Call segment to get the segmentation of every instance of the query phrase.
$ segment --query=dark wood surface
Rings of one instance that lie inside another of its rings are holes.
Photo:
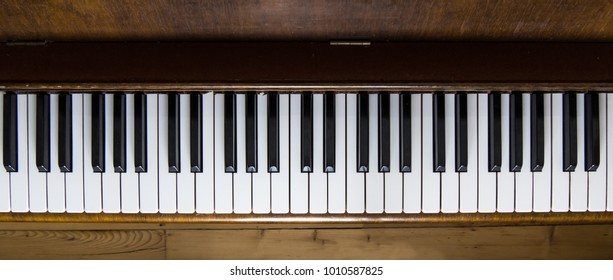
[[[390,85],[470,83],[492,84],[507,83],[523,86],[534,84],[574,84],[589,90],[591,85],[601,83],[610,86],[613,81],[613,43],[375,43],[370,46],[332,46],[327,43],[288,43],[245,42],[241,43],[52,43],[45,45],[0,45],[0,84],[6,88],[31,88],[32,84],[45,85],[58,85],[70,83],[92,83],[112,85],[118,83],[145,84],[192,84],[225,86],[230,90],[233,85],[250,84],[285,85]]]
[[[544,0],[522,1],[455,0],[451,1],[425,0],[396,1],[340,0],[287,0],[283,1],[217,0],[195,1],[187,0],[53,0],[3,0],[0,4],[0,40],[34,41],[38,40],[63,41],[135,41],[256,40],[328,41],[342,39],[410,41],[424,40],[457,41],[613,41],[613,2],[609,0]]]

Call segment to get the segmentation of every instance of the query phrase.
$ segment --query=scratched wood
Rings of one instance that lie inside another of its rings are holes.
[[[167,231],[167,255],[169,259],[406,259],[543,259],[558,258],[563,259],[584,258],[613,259],[612,227],[608,225],[602,226],[575,226],[501,227],[459,228],[368,229],[350,230],[345,229],[275,230],[242,230],[238,231],[218,230],[199,231],[187,230],[178,231],[172,230]],[[581,236],[591,237],[598,236],[589,241],[582,240]]]
[[[0,259],[161,259],[165,258],[165,244],[163,231],[0,231]]]
[[[87,1],[61,0],[40,1],[36,0],[5,0],[0,3],[0,40],[106,41],[147,40],[327,40],[335,39],[404,40],[420,40],[525,41],[529,40],[546,41],[611,41],[613,37],[613,2],[605,0],[581,0],[495,1],[481,0],[427,1],[415,0],[407,1],[329,0],[249,1],[210,0],[204,1],[178,0],[91,0]]]

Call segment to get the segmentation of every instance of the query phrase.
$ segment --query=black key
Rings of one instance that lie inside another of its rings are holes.
[[[575,171],[577,164],[577,111],[576,92],[570,92],[563,95],[563,170],[566,171],[571,172]]]
[[[331,172],[335,172],[335,96],[334,92],[326,92],[324,95],[324,132],[323,130],[324,138],[323,140],[324,142],[323,150],[324,154],[324,172],[328,173]]]
[[[458,92],[455,97],[455,150],[456,168],[456,172],[467,172],[468,152],[467,133],[468,135],[467,126],[467,94],[464,92]]]
[[[531,163],[530,170],[533,172],[541,172],[544,165],[544,132],[544,94],[541,92],[536,92],[531,94],[530,107],[530,116],[531,114],[530,126],[531,132],[530,131],[531,144],[530,142],[531,150]]]
[[[334,92],[329,91],[324,94],[324,172],[335,172],[336,162],[336,145],[335,147],[336,139],[336,111],[335,107],[336,105]]]
[[[190,95],[190,168],[191,172],[195,173],[199,173],[203,172],[203,132],[202,128],[203,122],[203,111],[202,96],[200,92],[191,92]]]
[[[135,172],[147,172],[147,165],[148,161],[147,156],[147,102],[146,95],[141,92],[139,93],[135,93],[134,98],[134,133],[135,137],[134,144],[135,168]]]
[[[125,93],[114,93],[113,98],[113,161],[114,171],[117,173],[122,173],[126,172],[127,168],[126,162],[126,150],[127,146],[126,137],[126,98]]]
[[[92,114],[92,121],[91,126],[92,136],[91,140],[92,150],[91,160],[92,158],[92,167],[94,172],[105,172],[105,95],[101,93],[92,93],[92,106],[91,110]]]
[[[276,173],[280,171],[279,160],[280,162],[279,155],[279,97],[277,92],[269,92],[268,95],[268,121],[267,119],[268,127],[267,134],[268,146],[267,148],[268,152],[268,172],[272,173]]]
[[[237,165],[236,164],[237,160],[236,149],[237,145],[236,136],[236,97],[234,92],[225,92],[224,95],[224,149],[225,171],[227,173],[235,173],[237,169]]]
[[[168,160],[169,165],[168,165],[170,173],[179,173],[181,168],[180,163],[180,101],[179,94],[175,92],[171,93],[168,93]]]
[[[523,161],[523,118],[522,93],[518,92],[514,92],[510,94],[510,117],[509,119],[510,129],[509,133],[510,137],[510,145],[509,149],[510,153],[509,162],[510,172],[520,172],[522,167]]]
[[[73,156],[73,140],[72,129],[73,131],[72,122],[72,99],[70,94],[66,93],[60,93],[58,97],[58,107],[59,119],[58,128],[58,163],[61,172],[72,172]]]
[[[47,93],[38,93],[36,96],[36,165],[39,172],[51,172],[50,155],[50,95]]]
[[[3,105],[4,109],[3,122],[3,163],[7,172],[18,172],[18,136],[17,125],[18,121],[17,116],[18,115],[17,96],[15,92],[5,92]]]
[[[246,110],[245,114],[246,130],[245,135],[246,139],[246,169],[248,173],[252,173],[257,172],[257,129],[257,96],[255,92],[246,92]]]
[[[379,94],[378,114],[378,126],[379,130],[378,141],[379,168],[379,172],[390,172],[390,101],[388,92],[384,92]]]
[[[313,117],[312,96],[312,92],[303,92],[301,95],[301,169],[303,173],[308,173],[313,172]]]
[[[433,168],[434,172],[445,172],[445,94],[442,92],[436,92],[433,96],[433,136],[434,146],[433,153]]]
[[[369,94],[366,92],[359,92],[357,95],[357,172],[368,172],[369,156]]]
[[[501,92],[491,92],[488,96],[488,164],[489,162],[488,168],[489,172],[501,172],[502,159],[501,128]]]
[[[400,99],[400,172],[411,172],[411,95],[408,93],[401,93],[399,97]]]
[[[587,92],[584,97],[585,107],[585,171],[595,171],[598,169],[600,161],[600,135],[599,112],[599,100],[598,93],[594,92]]]

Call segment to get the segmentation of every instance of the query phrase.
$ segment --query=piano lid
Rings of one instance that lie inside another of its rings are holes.
[[[555,0],[525,1],[486,1],[480,0],[428,1],[336,1],[314,0],[262,1],[241,0],[237,1],[139,0],[130,1],[116,0],[77,1],[73,0],[47,1],[25,0],[0,1],[0,41],[218,41],[222,40],[243,41],[325,41],[341,39],[381,41],[569,41],[610,42],[613,38],[613,26],[610,19],[613,15],[613,5],[607,0],[584,1],[580,0],[559,1]]]

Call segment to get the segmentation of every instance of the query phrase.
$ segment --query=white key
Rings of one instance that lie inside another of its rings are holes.
[[[180,171],[177,175],[177,209],[179,213],[195,213],[195,175],[191,172],[190,151],[190,94],[179,94],[180,102]]]
[[[147,115],[146,113],[147,121],[146,125],[147,127],[147,172],[139,173],[140,193],[140,212],[145,213],[158,213],[158,127],[158,94],[153,93],[145,94],[146,98]]]
[[[440,212],[440,193],[441,187],[440,183],[441,173],[437,172],[434,172],[433,153],[433,94],[429,93],[424,93],[422,96],[422,113],[422,134],[422,164],[423,168],[422,191],[422,212],[427,213],[436,213]]]
[[[60,171],[58,163],[58,137],[59,129],[58,131],[59,115],[59,94],[50,94],[50,142],[51,152],[50,154],[51,170],[48,174],[48,208],[49,212],[60,213],[65,211],[66,202],[65,200],[66,196],[65,191],[65,178],[64,173]]]
[[[347,174],[346,190],[347,194],[346,201],[347,213],[363,213],[365,209],[365,198],[364,173],[357,172],[357,94],[346,94],[346,126],[346,144],[347,158],[346,162]]]
[[[478,155],[478,162],[479,166],[478,175],[478,212],[487,213],[496,211],[496,172],[489,172],[488,163],[489,165],[488,156],[488,93],[480,93],[478,97],[478,146],[479,150]]]
[[[114,97],[112,93],[105,94],[105,111],[106,109],[105,118],[105,171],[102,176],[103,202],[103,212],[108,213],[119,213],[121,210],[121,196],[120,173],[116,173],[114,169],[113,162],[113,113],[114,108],[113,103]]]
[[[468,152],[468,163],[467,172],[460,173],[460,212],[467,213],[473,213],[477,211],[478,207],[478,191],[477,193],[478,179],[477,173],[478,167],[478,159],[477,155],[478,149],[478,113],[477,104],[478,94],[467,94],[467,130]]]
[[[607,96],[607,136],[612,136],[607,138],[607,145],[612,147],[607,149],[607,166],[608,174],[613,174],[613,93],[609,93]],[[607,211],[613,211],[613,179],[611,180],[607,180],[607,196],[606,201]]]
[[[569,172],[563,172],[563,156],[564,152],[563,139],[563,95],[559,93],[554,93],[552,96],[552,211],[557,212],[565,212],[569,210],[569,195],[570,191],[569,186]]]
[[[135,164],[134,149],[135,137],[134,130],[135,122],[134,113],[134,93],[127,93],[126,96],[126,172],[120,174],[121,186],[121,213],[137,213],[139,210],[139,194],[138,175],[135,171]]]
[[[570,173],[570,211],[583,212],[587,211],[588,199],[587,174],[589,173],[585,171],[585,114],[584,94],[576,93],[577,103],[577,165],[574,172]]]
[[[309,174],[310,178],[309,209],[310,213],[326,213],[327,211],[328,192],[327,181],[327,175],[323,169],[323,158],[324,152],[323,145],[324,110],[324,106],[323,102],[324,98],[323,94],[313,94],[313,172]]]
[[[28,143],[28,100],[26,94],[17,94],[18,126],[18,172],[10,172],[10,180],[11,212],[25,212],[29,211],[29,195],[28,172],[28,146],[24,143]]]
[[[346,208],[345,204],[346,200],[345,194],[346,188],[345,178],[346,164],[345,128],[346,110],[346,93],[335,93],[335,130],[335,173],[328,173],[328,213],[344,213]]]
[[[214,157],[215,153],[214,140],[214,92],[209,92],[202,95],[203,103],[203,125],[202,129],[203,133],[203,169],[201,173],[196,173],[196,213],[214,213]]]
[[[502,146],[501,155],[502,163],[501,170],[498,174],[497,180],[498,192],[497,212],[513,212],[515,208],[515,190],[514,173],[510,171],[509,162],[510,164],[510,95],[504,92],[501,96],[501,148]]]
[[[8,212],[11,210],[10,205],[10,187],[9,174],[4,167],[5,166],[0,166],[0,212]],[[4,96],[5,92],[0,91],[0,124],[4,124]],[[0,136],[0,160],[4,163],[3,148],[3,136]]]
[[[455,98],[454,94],[445,94],[445,153],[446,155],[445,164],[446,162],[445,171],[441,173],[441,211],[447,213],[459,212],[459,187],[458,185],[460,173],[456,172],[455,145],[456,136],[455,135]]]
[[[158,107],[159,112],[158,119],[159,130],[158,139],[159,149],[158,147],[159,181],[159,212],[164,213],[176,213],[176,206],[177,198],[176,194],[177,186],[177,174],[169,172],[168,147],[168,132],[169,126],[168,111],[169,101],[168,94],[159,94],[158,98],[159,102]]]
[[[83,168],[84,164],[83,159],[83,94],[71,94],[72,108],[72,127],[73,161],[72,172],[65,173],[66,187],[66,211],[70,213],[82,213],[84,210],[84,181]]]
[[[607,127],[607,94],[603,93],[599,93],[599,106],[600,142],[600,165],[596,171],[588,172],[589,179],[588,184],[588,211],[605,211],[606,207],[607,172],[607,133],[606,135]]]
[[[234,213],[251,213],[252,209],[252,195],[251,174],[246,172],[246,96],[243,94],[236,94],[236,117],[237,123],[236,127],[237,137],[237,171],[234,175]]]
[[[92,156],[92,94],[83,94],[83,139],[84,147],[83,145],[84,179],[84,194],[85,212],[90,213],[100,213],[102,210],[102,173],[94,173],[93,171],[91,154]]]
[[[405,213],[417,213],[421,212],[422,206],[422,134],[422,94],[411,93],[411,172],[407,172],[403,173],[404,205],[403,205]],[[431,108],[426,110],[431,113]]]
[[[258,167],[257,172],[252,174],[253,178],[253,194],[253,213],[270,213],[271,184],[270,183],[271,173],[268,173],[268,139],[267,135],[268,131],[267,127],[268,121],[267,115],[268,109],[268,96],[260,92],[257,97],[257,148],[257,159]]]
[[[530,107],[530,93],[522,93],[522,112],[523,154],[523,162],[521,171],[515,173],[516,187],[516,212],[532,212],[532,173],[530,170]]]
[[[390,94],[390,172],[384,174],[385,178],[385,213],[401,213],[403,209],[403,188],[402,175],[399,164],[400,162],[400,112],[399,107],[400,101],[398,93]]]
[[[301,95],[296,93],[290,95],[290,152],[290,181],[290,199],[291,213],[307,213],[309,209],[308,177],[308,173],[301,173],[300,151],[301,139],[300,123],[301,109]]]
[[[534,187],[533,200],[533,212],[549,212],[551,209],[551,182],[552,168],[551,155],[552,141],[551,112],[552,114],[551,105],[551,94],[544,94],[544,148],[545,146],[544,155],[544,165],[541,172],[533,172]]]
[[[289,205],[290,195],[289,188],[290,182],[289,178],[290,172],[290,138],[289,134],[290,128],[290,117],[289,106],[290,94],[279,94],[279,159],[279,173],[271,173],[271,185],[272,193],[271,197],[272,201],[272,213],[289,213]]]
[[[366,213],[382,213],[384,208],[383,173],[379,172],[378,153],[378,137],[379,133],[378,126],[378,94],[370,94],[369,95],[369,166],[368,171],[366,174]]]
[[[36,117],[38,105],[36,99],[37,93],[32,93],[27,95],[28,101],[28,129],[29,133],[28,138],[28,167],[29,173],[30,197],[29,195],[30,212],[47,212],[47,172],[39,172],[36,163],[36,135],[37,121]],[[53,169],[58,167],[52,166]]]
[[[233,173],[225,173],[224,148],[224,93],[219,94],[215,94],[215,137],[215,182],[214,191],[215,199],[214,201],[215,213],[233,213]]]

